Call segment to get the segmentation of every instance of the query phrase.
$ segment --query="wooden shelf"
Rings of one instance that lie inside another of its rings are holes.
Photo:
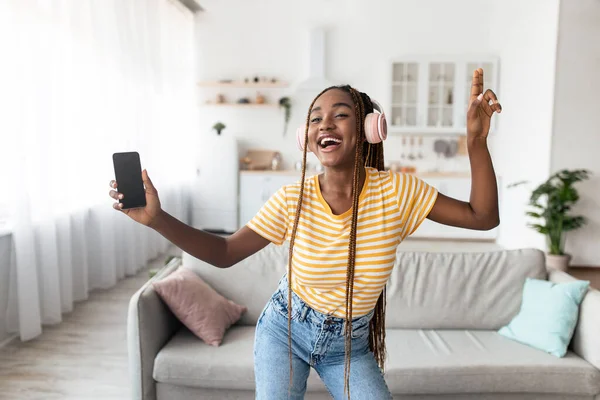
[[[270,103],[266,104],[262,104],[250,103],[246,104],[242,103],[204,103],[206,104],[202,104],[202,106],[207,107],[226,107],[249,108],[275,108],[279,107],[279,105]]]
[[[289,87],[289,84],[285,82],[274,82],[276,83],[268,82],[261,82],[257,83],[251,82],[247,83],[243,82],[230,82],[208,81],[204,81],[197,84],[202,87],[219,87],[228,88],[226,87],[235,88],[255,88],[259,89],[278,88],[284,88]]]

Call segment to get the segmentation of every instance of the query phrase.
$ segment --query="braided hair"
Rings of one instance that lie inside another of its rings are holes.
[[[290,241],[288,260],[288,341],[290,352],[290,390],[292,383],[292,338],[291,334],[292,296],[292,256],[303,199],[306,170],[306,165],[308,142],[308,130],[310,119],[310,114],[316,100],[324,93],[332,89],[342,90],[350,95],[354,104],[357,137],[356,145],[352,195],[352,216],[348,252],[348,261],[346,283],[346,291],[345,344],[345,370],[344,383],[345,391],[350,399],[350,384],[349,386],[352,333],[352,321],[354,278],[356,255],[356,243],[358,212],[359,188],[359,181],[361,162],[365,162],[363,166],[375,168],[380,171],[384,170],[383,143],[371,144],[365,140],[364,120],[367,114],[373,112],[373,104],[369,96],[360,92],[348,85],[343,86],[334,86],[327,88],[317,95],[310,105],[307,116],[305,133],[300,191]],[[382,372],[386,356],[385,343],[385,325],[386,291],[385,287],[377,301],[374,313],[369,325],[369,346]]]

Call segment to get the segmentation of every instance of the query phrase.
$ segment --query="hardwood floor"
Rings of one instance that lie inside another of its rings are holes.
[[[110,290],[91,292],[88,300],[77,305],[72,313],[65,315],[62,323],[56,326],[46,326],[42,335],[34,340],[22,343],[17,338],[0,350],[0,400],[55,400],[131,400],[130,393],[126,338],[126,319],[129,299],[148,278],[148,269],[141,271],[135,276],[124,279]],[[157,268],[163,264],[166,254],[149,263],[148,268]]]

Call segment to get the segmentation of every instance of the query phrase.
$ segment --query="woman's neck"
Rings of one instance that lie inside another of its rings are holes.
[[[333,194],[337,197],[344,197],[351,198],[353,186],[354,168],[350,169],[342,169],[326,168],[323,174],[319,178],[320,185],[322,193],[326,193]],[[359,194],[365,182],[366,174],[365,170],[361,162],[358,172],[359,172],[358,179],[359,183],[358,188]]]

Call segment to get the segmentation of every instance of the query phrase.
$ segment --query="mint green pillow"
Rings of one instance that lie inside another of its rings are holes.
[[[558,357],[563,357],[566,353],[577,323],[580,305],[590,285],[590,281],[577,281],[562,283],[553,283],[549,281],[530,278],[526,278],[523,290],[523,296],[520,311],[509,324],[501,328],[498,333],[508,338],[541,350]]]

